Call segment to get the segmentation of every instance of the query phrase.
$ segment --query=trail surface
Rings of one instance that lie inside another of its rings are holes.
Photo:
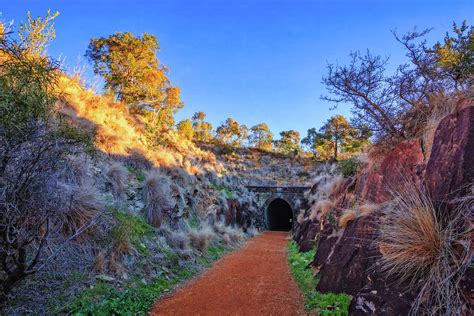
[[[227,255],[216,263],[213,267],[197,279],[170,296],[156,302],[150,315],[305,315],[303,299],[296,284],[291,276],[286,255],[288,232],[265,232],[249,241],[240,249]]]

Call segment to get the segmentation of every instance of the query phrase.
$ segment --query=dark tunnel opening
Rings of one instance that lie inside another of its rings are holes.
[[[291,230],[292,226],[293,215],[291,207],[287,202],[279,198],[272,201],[269,205],[267,209],[267,226],[269,230],[278,231],[287,231]]]

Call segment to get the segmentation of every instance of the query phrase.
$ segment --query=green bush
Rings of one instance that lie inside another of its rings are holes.
[[[350,158],[348,159],[337,162],[337,169],[344,177],[348,177],[355,176],[359,170],[361,166],[361,164],[359,160],[355,158]]]
[[[303,253],[299,252],[297,244],[292,240],[288,245],[288,259],[291,271],[305,299],[305,307],[309,310],[316,310],[318,315],[336,315],[340,316],[344,315],[348,315],[348,310],[352,297],[346,294],[320,293],[316,291],[316,287],[318,280],[313,274],[311,268],[311,264],[315,255],[315,250],[311,250]]]

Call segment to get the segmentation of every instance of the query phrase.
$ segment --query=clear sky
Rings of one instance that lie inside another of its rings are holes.
[[[4,22],[13,20],[16,26],[26,19],[26,11],[30,10],[33,16],[44,15],[48,8],[61,13],[56,20],[57,37],[47,52],[54,57],[66,57],[65,66],[75,66],[84,54],[90,38],[105,36],[117,32],[129,31],[139,35],[145,32],[156,35],[160,43],[159,59],[170,68],[170,77],[173,83],[180,87],[185,107],[177,115],[178,120],[189,117],[196,111],[204,111],[215,126],[229,116],[249,126],[265,121],[276,135],[282,130],[295,129],[305,135],[308,128],[319,127],[333,114],[351,115],[347,106],[334,111],[329,110],[330,105],[318,99],[325,90],[320,78],[325,75],[327,62],[343,64],[347,62],[347,56],[350,51],[371,49],[374,53],[390,56],[393,67],[404,61],[404,53],[389,31],[407,32],[415,26],[420,28],[433,27],[430,38],[440,40],[446,31],[451,29],[452,22],[467,19],[471,25],[474,11],[474,0],[419,1],[347,0],[310,1],[296,0],[137,0],[82,0],[50,0],[0,0],[0,11]]]

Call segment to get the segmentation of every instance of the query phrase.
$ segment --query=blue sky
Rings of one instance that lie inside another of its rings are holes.
[[[283,130],[294,129],[305,135],[308,128],[319,127],[332,115],[339,113],[350,116],[349,106],[344,106],[331,112],[329,104],[320,100],[320,95],[325,93],[325,87],[320,83],[328,62],[344,64],[350,51],[370,49],[374,53],[390,56],[392,68],[404,61],[404,52],[394,40],[389,30],[405,32],[416,26],[420,28],[434,27],[429,39],[441,39],[454,22],[466,19],[471,23],[474,10],[474,1],[449,0],[443,1],[386,1],[382,0],[360,1],[246,0],[194,0],[144,1],[100,0],[90,1],[0,0],[3,22],[13,20],[16,26],[26,19],[26,11],[30,10],[33,16],[44,15],[48,8],[61,13],[56,22],[57,37],[48,50],[53,57],[66,57],[65,64],[69,67],[75,66],[84,54],[90,38],[105,36],[117,32],[129,31],[139,35],[145,32],[156,35],[160,43],[159,59],[170,68],[170,77],[173,83],[180,87],[185,107],[177,114],[177,120],[189,117],[196,111],[204,111],[215,126],[229,116],[249,126],[265,121],[276,135]]]

